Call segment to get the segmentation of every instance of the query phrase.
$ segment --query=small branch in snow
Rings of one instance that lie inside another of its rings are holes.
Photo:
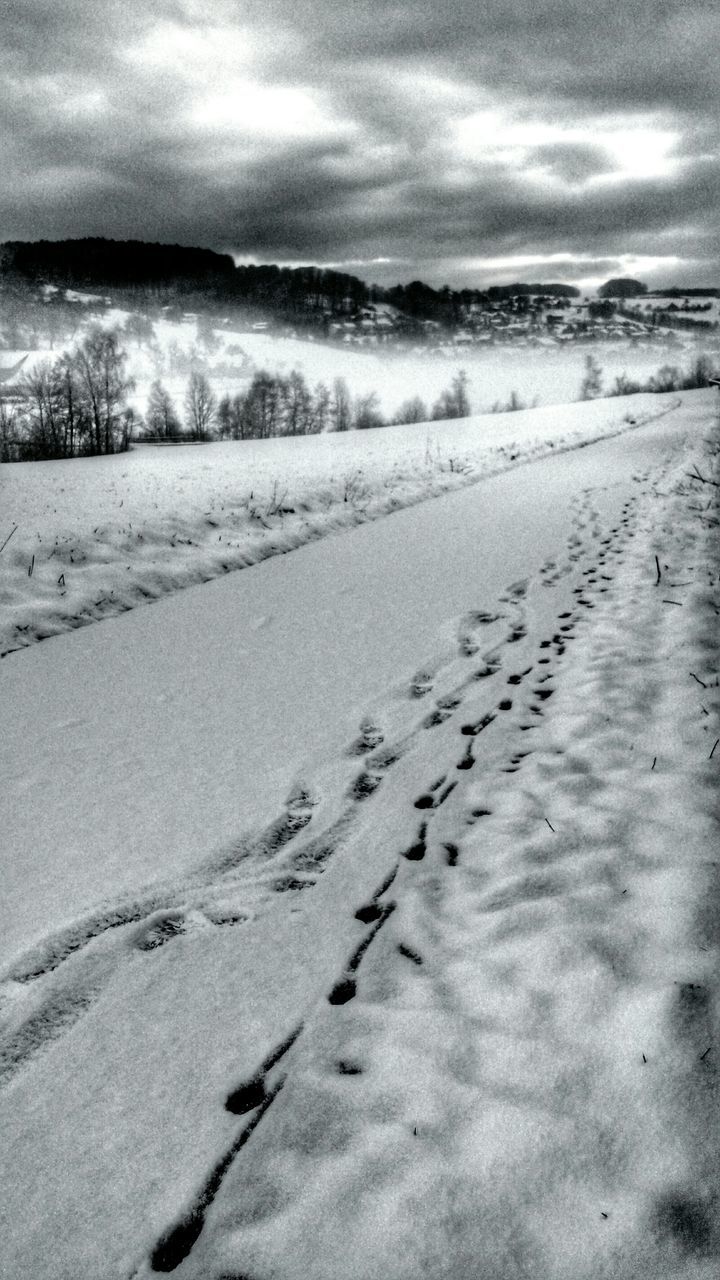
[[[655,555],[655,559],[657,575],[655,585],[659,585],[661,578],[661,571],[658,557],[659,556]]]
[[[714,753],[717,747],[720,742],[720,739],[716,739],[712,749],[708,758],[712,759]]]
[[[699,684],[704,688],[708,688],[707,687],[706,683],[701,680],[693,672],[689,672],[690,676]]]
[[[545,821],[553,833],[555,833],[555,829],[547,818],[544,818]]]
[[[4,549],[19,526],[15,525],[0,546],[0,553]]]
[[[694,479],[698,479],[703,483],[712,485],[712,486],[720,488],[720,483],[711,479],[703,477],[695,464],[694,471],[690,473],[684,473]]]
[[[651,766],[651,770],[652,772],[655,768],[657,759],[656,755],[653,759],[653,762]]]
[[[662,602],[666,604],[670,604],[675,605],[682,607],[682,602],[678,602],[670,599],[663,599]]]
[[[34,569],[35,559],[34,553],[31,559],[31,562],[28,568],[28,577],[32,577]]]
[[[703,1061],[711,1051],[712,1047],[710,1045],[700,1057],[700,1061]]]

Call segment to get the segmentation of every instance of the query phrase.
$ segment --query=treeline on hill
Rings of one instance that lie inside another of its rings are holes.
[[[119,288],[142,285],[176,287],[182,291],[216,285],[233,277],[235,267],[232,257],[204,249],[138,241],[116,241],[98,238],[72,240],[25,242],[6,242],[0,246],[0,272],[9,279],[81,289],[103,286]]]
[[[571,285],[551,284],[494,286],[488,290],[434,288],[419,281],[387,288],[368,284],[353,275],[315,266],[293,268],[270,265],[235,265],[230,255],[181,246],[90,238],[77,240],[10,242],[0,245],[0,279],[8,296],[45,285],[88,291],[110,290],[137,306],[142,301],[150,305],[181,303],[187,309],[241,306],[254,309],[258,314],[290,319],[294,323],[318,324],[329,317],[353,314],[369,303],[388,303],[414,320],[433,320],[446,325],[456,325],[464,308],[520,295],[540,294],[550,298],[579,297],[579,291]]]

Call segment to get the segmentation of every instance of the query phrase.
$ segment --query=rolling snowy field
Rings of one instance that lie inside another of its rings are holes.
[[[5,658],[0,662],[3,886],[0,988],[0,1273],[4,1278],[258,1280],[715,1280],[720,1262],[718,1111],[720,892],[717,853],[720,441],[714,396],[696,392],[574,405],[500,417],[289,442],[152,450],[111,458],[2,468],[2,555]]]

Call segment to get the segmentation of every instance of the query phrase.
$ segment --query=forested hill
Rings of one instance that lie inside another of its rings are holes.
[[[293,268],[270,265],[235,265],[232,256],[207,249],[155,243],[90,238],[54,241],[10,242],[0,245],[0,284],[23,288],[45,285],[89,291],[121,291],[154,300],[171,302],[180,297],[198,304],[246,303],[269,312],[300,313],[348,311],[362,306],[369,298],[369,286],[352,275],[312,266]]]
[[[137,286],[183,282],[194,288],[232,278],[235,268],[232,256],[205,249],[138,241],[117,241],[99,238],[27,242],[10,242],[0,245],[0,269],[4,275],[23,279],[33,283],[46,283],[76,288]]]
[[[8,289],[35,289],[43,285],[95,292],[132,294],[132,306],[146,301],[171,303],[182,298],[185,306],[208,307],[238,304],[251,307],[261,313],[313,323],[324,316],[354,314],[370,303],[386,303],[409,317],[457,325],[473,303],[496,302],[515,295],[535,293],[554,298],[577,296],[579,291],[570,285],[552,284],[494,286],[489,291],[436,289],[420,281],[384,289],[349,274],[315,266],[235,265],[232,256],[201,248],[145,242],[89,238],[56,241],[10,242],[0,245],[0,282]]]

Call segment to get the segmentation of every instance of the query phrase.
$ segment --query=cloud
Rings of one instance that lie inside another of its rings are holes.
[[[690,272],[689,281],[714,277],[719,200],[715,5],[698,0],[637,0],[625,7],[608,0],[589,6],[576,0],[494,0],[480,9],[474,0],[357,1],[351,8],[308,0],[247,0],[240,10],[232,0],[103,0],[91,7],[82,0],[6,0],[0,24],[0,165],[0,238],[103,235],[199,243],[260,260],[369,263],[376,279],[423,277],[436,282],[483,283],[496,269],[486,263],[528,257],[570,273],[593,274],[583,264],[605,262],[611,270],[630,253]]]

